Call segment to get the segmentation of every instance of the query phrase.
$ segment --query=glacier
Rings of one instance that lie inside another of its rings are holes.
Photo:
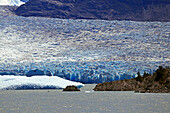
[[[61,77],[57,77],[51,76],[52,77],[44,76],[43,77],[41,76],[28,77],[24,76],[9,76],[5,75],[7,76],[0,76],[0,89],[2,90],[6,89],[7,90],[16,90],[21,89],[19,90],[28,89],[62,89],[66,87],[66,86],[73,85],[78,86],[76,87],[80,88],[84,86],[84,84],[76,82],[74,82],[60,78]]]
[[[97,20],[83,20],[79,19],[75,20],[69,19],[45,18],[41,17],[25,17],[5,15],[0,13],[0,75],[30,76],[34,77],[37,74],[41,76],[57,76],[65,79],[85,83],[98,83],[116,80],[128,79],[136,77],[138,70],[141,74],[144,72],[152,73],[161,65],[165,67],[170,65],[170,57],[169,52],[170,48],[169,44],[170,30],[170,22],[145,22],[125,21],[121,21],[113,20],[115,21]]]
[[[29,0],[22,1],[24,0],[1,0],[0,3],[0,5],[4,5],[15,6],[19,6],[23,4]]]

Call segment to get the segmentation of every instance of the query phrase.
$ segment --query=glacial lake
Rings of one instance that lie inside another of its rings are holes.
[[[62,92],[62,90],[0,90],[0,113],[169,113],[170,111],[170,94],[167,93],[163,94],[157,93],[159,94],[126,92],[119,92],[121,91],[115,92],[111,91],[107,92],[95,92],[91,90],[95,87],[95,84],[87,84],[82,88],[80,92]]]

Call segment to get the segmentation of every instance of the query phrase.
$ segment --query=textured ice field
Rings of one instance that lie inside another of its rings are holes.
[[[170,45],[169,47],[170,26],[170,22],[143,22],[121,21],[113,21],[91,20],[67,20],[44,18],[27,18],[15,16],[0,16],[0,52],[1,50],[0,58],[0,62],[7,62],[11,63],[16,62],[38,62],[46,60],[55,61],[53,60],[68,61],[110,61],[120,60],[133,61],[131,60],[140,61],[169,61],[170,58],[169,53]]]

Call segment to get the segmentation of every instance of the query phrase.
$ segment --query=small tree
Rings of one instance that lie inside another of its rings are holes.
[[[144,71],[143,77],[146,78],[148,75],[149,74]]]
[[[155,73],[156,77],[155,76],[155,81],[159,81],[161,83],[166,77],[165,73],[165,69],[161,66],[159,66],[159,70],[158,68]]]
[[[141,77],[139,70],[137,73],[138,77]]]
[[[142,78],[139,71],[137,73],[138,77],[136,77],[136,80],[142,82],[143,79]]]

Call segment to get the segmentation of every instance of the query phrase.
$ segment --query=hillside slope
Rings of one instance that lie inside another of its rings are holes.
[[[28,0],[30,1],[21,6],[16,10],[16,14],[22,16],[37,16],[44,17],[61,18],[82,19],[94,19],[115,20],[127,20],[148,21],[170,21],[170,2],[167,0],[99,0],[49,0]]]

